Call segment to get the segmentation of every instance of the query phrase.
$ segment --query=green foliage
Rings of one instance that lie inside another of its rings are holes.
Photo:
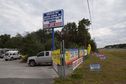
[[[54,84],[125,84],[126,82],[126,59],[125,61],[126,57],[126,49],[101,49],[100,52],[107,56],[107,59],[105,60],[101,60],[97,57],[93,55],[94,56],[89,56],[88,59],[86,59],[84,63],[79,66],[71,75],[66,77],[65,79],[61,79],[59,78],[55,79],[55,80]],[[94,64],[95,63],[99,63],[101,66],[101,70],[99,71],[90,71],[90,64]]]
[[[39,52],[45,50],[51,50],[51,44],[52,40],[51,35],[51,29],[45,30],[39,29],[41,30],[39,30],[35,32],[28,33],[24,36],[23,36],[19,34],[15,35],[17,36],[11,37],[9,36],[11,35],[4,34],[6,35],[1,35],[0,38],[0,48],[15,48],[19,50],[22,54],[30,56],[35,55]],[[61,32],[57,31],[55,31],[55,49],[59,49],[60,47],[61,41],[64,40],[65,44],[65,48],[86,48],[89,42],[93,48],[92,49],[94,52],[96,49],[96,45],[94,41],[92,40],[91,39],[90,32],[89,34],[88,29],[87,27],[91,24],[89,20],[87,19],[83,19],[80,21],[79,22],[78,27],[75,22],[69,23],[65,25]],[[62,31],[62,35],[61,33]]]
[[[21,58],[22,62],[27,62],[28,56],[26,55],[22,55]]]
[[[126,44],[116,44],[114,45],[108,45],[104,47],[106,48],[122,48],[126,49]]]
[[[87,19],[81,19],[83,20],[79,21],[78,27],[77,27],[76,23],[72,22],[74,23],[68,23],[67,26],[66,24],[62,30],[63,34],[63,38],[65,41],[65,48],[73,48],[77,47],[78,48],[82,47],[87,48],[87,46],[91,39],[90,33],[88,32],[88,28],[87,27],[91,24],[89,20]]]
[[[2,48],[10,46],[8,45],[8,41],[10,40],[10,35],[4,34],[5,35],[1,35],[0,38],[0,47]]]
[[[90,40],[89,42],[91,46],[91,51],[97,52],[97,46],[94,40]]]
[[[90,34],[88,31],[87,25],[88,26],[91,24],[89,20],[87,19],[81,19],[83,20],[79,21],[78,32],[78,43],[80,46],[84,45],[84,47],[87,47],[89,39],[90,40],[91,39]]]

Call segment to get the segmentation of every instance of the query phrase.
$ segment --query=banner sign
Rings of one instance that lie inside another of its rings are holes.
[[[92,45],[88,44],[88,50],[87,48],[88,52],[88,55],[90,55],[91,50],[91,46]]]
[[[60,61],[60,49],[52,51],[52,59],[53,63],[58,64],[62,63]]]
[[[73,61],[77,59],[78,59],[78,49],[67,49],[65,52],[65,60],[66,64],[72,64]]]
[[[75,70],[83,61],[83,57],[82,57],[78,59],[74,61],[73,60],[72,67],[73,65],[73,70]]]
[[[105,55],[98,53],[96,53],[94,54],[102,60],[105,60],[107,57]]]
[[[79,57],[83,57],[85,55],[84,50],[85,49],[79,49]]]
[[[83,56],[87,56],[87,50],[85,48],[84,53],[85,55]]]
[[[60,27],[64,26],[64,13],[63,8],[62,10],[58,10],[49,12],[43,14],[43,27],[44,29],[49,28],[53,28]]]

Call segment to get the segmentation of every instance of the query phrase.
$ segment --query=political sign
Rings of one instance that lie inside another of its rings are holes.
[[[60,49],[52,51],[52,57],[53,63],[58,64],[62,63],[60,61]]]
[[[90,64],[90,70],[92,71],[96,71],[100,70],[101,67],[100,64],[96,63],[98,64]]]
[[[43,16],[43,27],[44,29],[51,28],[55,28],[64,26],[64,13],[63,9],[59,10],[58,10],[44,13]]]
[[[65,52],[65,60],[66,64],[72,64],[73,61],[77,59],[78,59],[78,49],[67,49]]]
[[[84,55],[84,49],[79,49],[79,57],[85,56]]]
[[[88,52],[88,56],[90,54],[91,50],[91,46],[92,45],[88,44],[88,50],[87,48]]]
[[[84,56],[87,56],[87,49],[84,49]]]

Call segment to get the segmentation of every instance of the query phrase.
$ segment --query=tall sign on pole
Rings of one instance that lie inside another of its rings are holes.
[[[56,49],[55,48],[54,43],[54,28],[63,27],[64,25],[64,12],[62,8],[61,10],[57,10],[49,12],[44,13],[43,16],[43,29],[52,29],[52,50]]]

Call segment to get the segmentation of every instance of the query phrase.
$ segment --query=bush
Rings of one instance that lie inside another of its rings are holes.
[[[21,58],[22,62],[27,62],[28,56],[26,55],[22,55]]]

